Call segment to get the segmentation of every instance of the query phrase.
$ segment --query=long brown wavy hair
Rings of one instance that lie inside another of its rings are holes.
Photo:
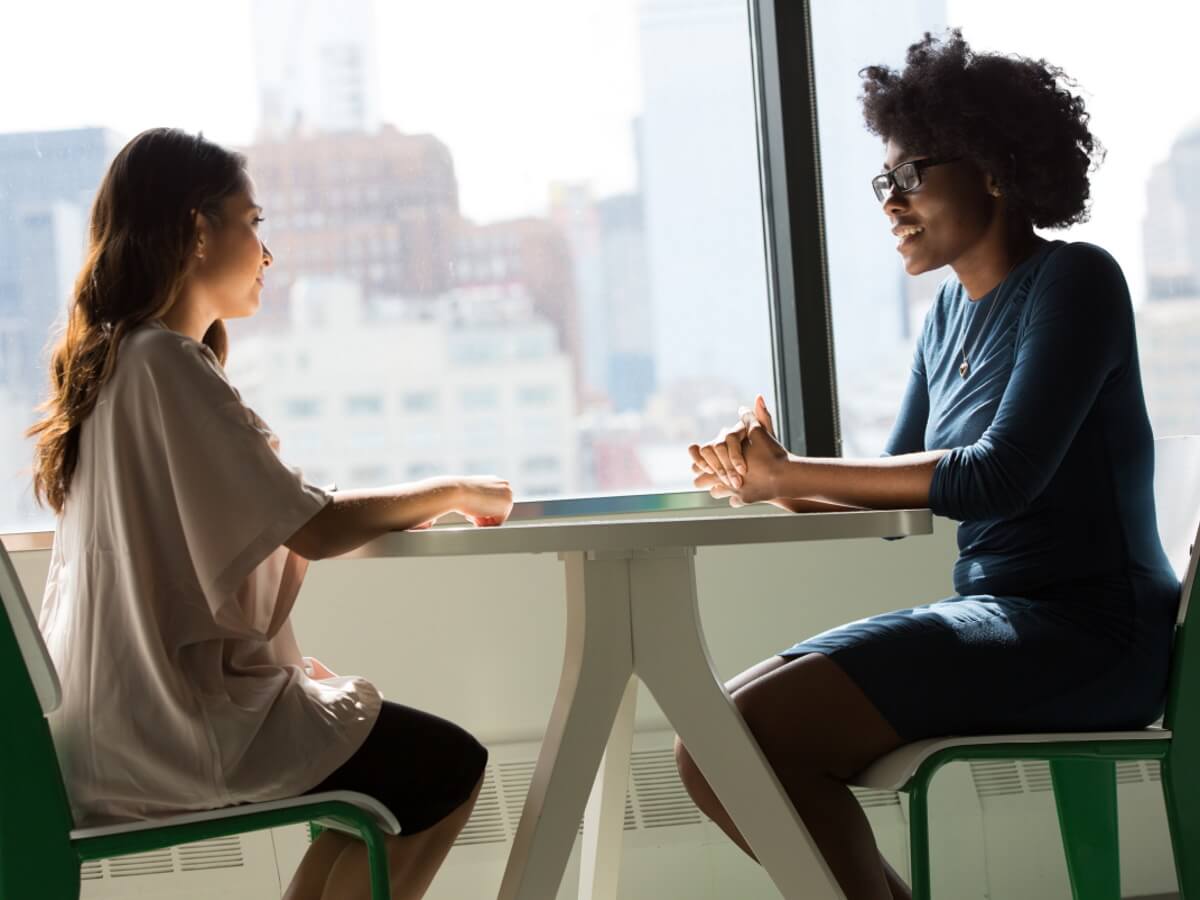
[[[77,464],[81,426],[95,406],[100,390],[112,375],[123,338],[145,321],[163,316],[176,301],[193,266],[198,212],[219,227],[222,200],[246,186],[246,158],[205,139],[176,129],[158,128],[141,132],[116,155],[99,188],[92,208],[85,261],[77,278],[64,327],[52,352],[49,396],[39,409],[45,416],[27,431],[36,440],[33,484],[35,498],[61,514]],[[202,339],[224,363],[229,345],[223,321],[217,319]]]

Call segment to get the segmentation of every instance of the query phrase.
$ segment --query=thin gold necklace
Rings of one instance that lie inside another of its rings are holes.
[[[1015,261],[995,290],[997,295],[989,302],[989,307],[984,319],[982,327],[978,333],[980,337],[986,333],[987,325],[994,310],[1000,303],[1007,280],[1018,265]],[[967,331],[965,327],[961,349],[962,361],[959,367],[960,376],[965,380],[970,372],[970,366],[966,349],[967,339]]]

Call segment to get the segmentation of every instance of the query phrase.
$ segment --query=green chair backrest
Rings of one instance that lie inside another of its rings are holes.
[[[1200,558],[1200,435],[1157,439],[1155,443],[1155,497],[1159,531],[1164,548],[1181,584],[1181,594],[1173,652],[1164,726],[1172,730],[1174,744],[1189,754],[1200,750],[1200,643],[1200,639],[1188,640],[1188,611],[1198,601],[1197,563]]]
[[[9,556],[0,543],[0,677],[5,701],[0,736],[0,898],[36,897],[57,900],[78,897],[79,862],[70,845],[69,832],[74,826],[67,796],[45,715],[57,708],[62,696],[56,673]]]

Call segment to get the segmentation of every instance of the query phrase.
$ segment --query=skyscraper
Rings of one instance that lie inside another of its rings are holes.
[[[1147,210],[1143,225],[1143,239],[1148,296],[1151,301],[1180,296],[1200,297],[1200,120],[1182,133],[1172,146],[1168,159],[1153,168],[1147,188]]]
[[[357,281],[369,295],[426,296],[442,292],[451,285],[451,259],[460,226],[457,183],[449,147],[431,135],[408,135],[387,126],[372,134],[356,133],[297,135],[261,141],[245,149],[266,216],[263,233],[277,260],[267,276],[263,323],[286,320],[287,291],[298,277],[337,275]]]
[[[1172,146],[1168,158],[1153,169],[1147,185],[1147,209],[1143,227],[1148,298],[1137,310],[1137,330],[1146,401],[1156,435],[1200,432],[1200,304],[1200,122],[1185,130]]]
[[[260,136],[273,138],[292,133],[371,131],[379,124],[377,75],[374,40],[372,0],[340,0],[336,3],[319,0],[253,0],[254,39],[260,109]]]
[[[655,386],[654,312],[651,300],[642,197],[640,191],[596,198],[585,183],[557,183],[551,189],[550,218],[565,234],[570,247],[581,326],[580,330],[581,378],[594,395],[605,397],[615,411],[641,410]]]
[[[745,0],[648,0],[640,6],[640,55],[644,101],[641,156],[650,293],[654,300],[654,355],[661,385],[710,373],[726,377],[748,397],[756,390],[769,390],[773,377],[750,38]]]
[[[0,386],[30,400],[39,394],[45,379],[45,349],[54,323],[65,309],[82,259],[89,211],[95,191],[121,142],[117,135],[105,129],[91,128],[59,131],[0,134]]]

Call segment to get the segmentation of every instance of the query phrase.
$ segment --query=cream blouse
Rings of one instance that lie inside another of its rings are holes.
[[[216,357],[203,345],[155,321],[126,336],[114,373],[82,427],[77,470],[55,532],[51,564],[39,623],[62,684],[64,702],[48,719],[77,826],[89,826],[292,796],[315,786],[359,749],[378,716],[382,695],[360,677],[309,678],[289,618],[308,563],[281,545],[332,498],[280,462],[277,439],[228,382]]]

